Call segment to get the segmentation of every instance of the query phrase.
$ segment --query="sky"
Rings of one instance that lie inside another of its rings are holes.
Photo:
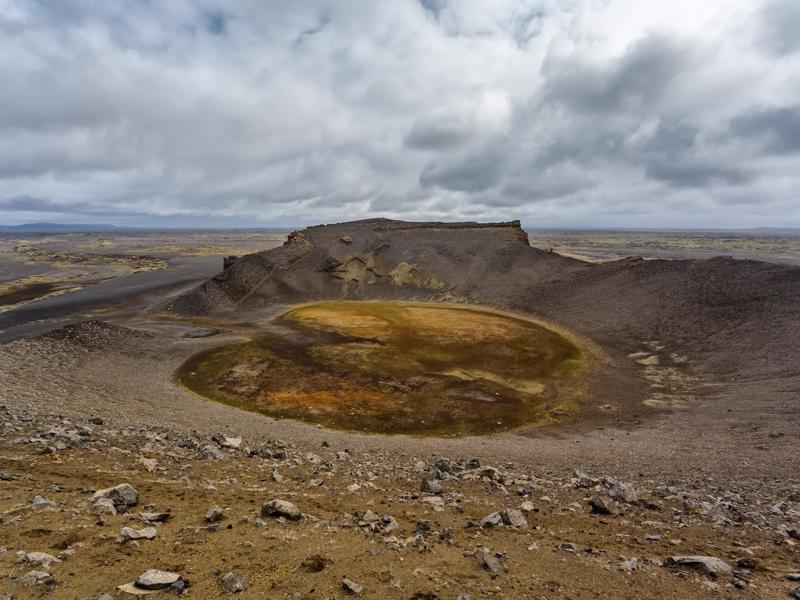
[[[800,1],[796,0],[247,0],[0,0],[0,224],[49,221],[147,226],[269,226],[306,225],[380,216],[413,220],[522,220],[525,227],[661,228],[799,227],[800,215]]]

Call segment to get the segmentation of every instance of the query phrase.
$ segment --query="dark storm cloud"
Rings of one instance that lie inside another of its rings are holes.
[[[623,56],[600,66],[587,62],[558,59],[544,64],[548,79],[547,96],[548,100],[559,103],[571,110],[588,113],[613,113],[623,111],[638,111],[647,110],[660,100],[675,78],[679,76],[689,63],[688,52],[675,41],[666,38],[657,37],[642,39],[630,47]]]
[[[442,117],[440,118],[424,118],[416,121],[406,136],[404,142],[407,147],[415,149],[432,150],[442,150],[461,145],[470,138],[471,132],[466,124],[460,119],[452,117]]]
[[[472,154],[467,154],[456,160],[433,161],[425,166],[420,175],[420,182],[424,188],[433,187],[438,187],[453,191],[472,192],[480,192],[494,186],[499,182],[503,165],[501,154],[488,151],[484,151]]]
[[[800,209],[790,202],[800,183],[800,109],[797,104],[800,4],[794,0],[672,0],[655,10],[639,0],[464,0],[401,0],[384,3],[347,0],[290,3],[265,0],[175,0],[171,2],[64,0],[0,0],[0,222],[19,221],[34,215],[110,216],[156,222],[237,220],[253,223],[334,221],[377,214],[411,218],[521,218],[536,224],[617,225],[736,225],[800,224]]]
[[[758,139],[762,141],[769,152],[780,153],[800,153],[800,106],[788,107],[757,110],[736,117],[731,124],[731,130],[734,135]]]

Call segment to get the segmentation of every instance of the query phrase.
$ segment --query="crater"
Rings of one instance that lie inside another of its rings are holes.
[[[299,305],[277,317],[247,342],[212,349],[189,358],[175,373],[179,382],[201,396],[278,418],[298,419],[334,428],[367,432],[449,436],[498,432],[532,424],[550,424],[577,416],[583,400],[587,354],[578,341],[548,325],[522,316],[474,306],[409,302],[347,301]]]

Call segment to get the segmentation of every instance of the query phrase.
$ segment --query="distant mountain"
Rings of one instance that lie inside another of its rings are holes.
[[[0,232],[45,233],[78,232],[99,232],[119,230],[120,228],[116,226],[107,224],[72,224],[50,223],[30,223],[21,225],[8,226],[0,225]]]

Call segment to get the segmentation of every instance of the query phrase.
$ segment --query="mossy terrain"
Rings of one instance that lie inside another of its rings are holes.
[[[302,419],[333,427],[370,432],[461,435],[511,429],[529,423],[546,423],[575,412],[582,391],[576,374],[586,362],[576,343],[559,333],[531,320],[479,308],[407,302],[323,302],[296,307],[273,321],[280,333],[266,332],[248,342],[210,350],[189,359],[178,371],[178,380],[200,395],[272,416]]]

